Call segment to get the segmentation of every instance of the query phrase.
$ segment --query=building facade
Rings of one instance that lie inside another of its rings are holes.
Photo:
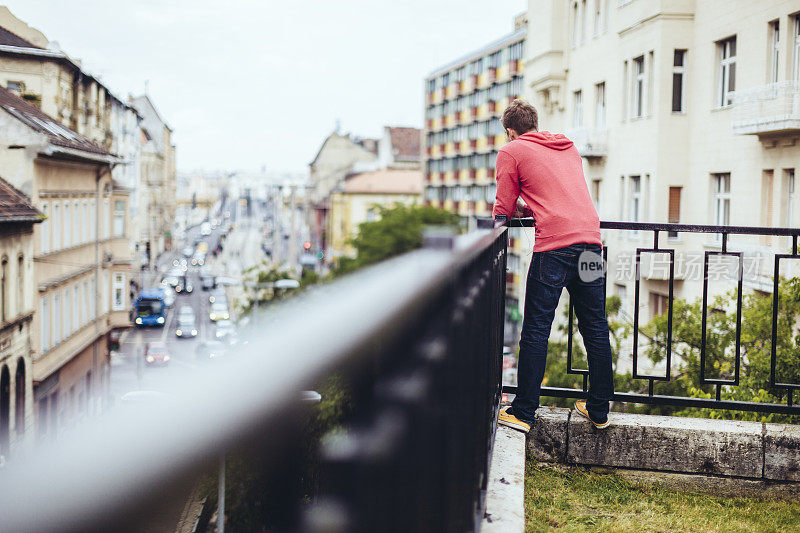
[[[140,223],[138,234],[134,236],[140,250],[144,249],[145,260],[149,266],[153,264],[158,255],[171,248],[177,205],[176,193],[177,181],[175,146],[172,142],[172,130],[159,113],[148,95],[143,95],[132,99],[132,104],[142,118],[139,132],[142,146],[139,161],[141,191],[140,196],[142,200],[138,210]]]
[[[583,158],[587,183],[602,220],[753,226],[797,226],[800,222],[795,191],[795,174],[800,163],[800,0],[729,0],[582,0],[578,1],[530,0],[528,35],[538,36],[528,40],[525,63],[526,97],[539,109],[541,130],[564,131],[576,144]],[[694,299],[703,295],[703,252],[721,250],[720,237],[686,233],[665,235],[666,247],[675,249],[675,297]],[[620,296],[628,315],[633,317],[634,283],[632,258],[636,247],[652,248],[652,233],[605,231],[603,237],[609,251],[609,292]],[[744,252],[744,287],[765,292],[772,291],[773,254],[791,252],[789,239],[760,237],[730,236],[727,249]],[[668,290],[668,258],[662,253],[643,258],[639,300],[640,323],[666,310]],[[735,288],[735,281],[718,286],[719,291]],[[798,272],[790,261],[784,273]]]
[[[0,456],[7,457],[24,444],[33,433],[32,352],[31,324],[34,313],[34,279],[33,266],[34,246],[33,225],[42,222],[43,216],[32,204],[28,197],[0,177]]]
[[[40,438],[53,438],[81,417],[92,415],[102,409],[108,383],[109,363],[108,337],[111,332],[130,326],[128,286],[131,266],[127,210],[129,191],[115,184],[111,175],[113,166],[121,160],[87,138],[62,126],[36,106],[4,89],[0,89],[0,165],[4,170],[6,180],[31,199],[32,204],[46,219],[34,228],[32,253],[35,293],[31,302],[35,311],[30,326],[31,334],[33,398],[36,403],[37,432]]]
[[[496,190],[494,172],[498,149],[507,141],[500,118],[508,103],[524,94],[524,53],[526,37],[529,33],[525,14],[516,18],[514,31],[484,47],[435,70],[425,80],[425,119],[423,160],[425,176],[425,204],[459,213],[468,227],[475,227],[475,217],[491,217]],[[521,304],[521,287],[524,280],[520,232],[513,230],[510,235],[507,288],[507,318],[506,339],[510,341],[517,335],[520,314],[518,309]]]

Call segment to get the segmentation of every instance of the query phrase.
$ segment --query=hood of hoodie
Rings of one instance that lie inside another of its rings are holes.
[[[528,132],[518,137],[518,140],[529,142],[533,142],[555,150],[565,150],[573,146],[573,142],[562,134],[555,134],[545,131],[536,131],[534,132]]]

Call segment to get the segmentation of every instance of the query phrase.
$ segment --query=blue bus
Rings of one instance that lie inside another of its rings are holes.
[[[165,323],[165,292],[161,289],[148,289],[140,292],[136,299],[134,304],[135,316],[135,324],[139,327],[151,326],[164,327]]]

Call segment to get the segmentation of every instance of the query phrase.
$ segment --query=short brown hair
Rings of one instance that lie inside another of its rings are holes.
[[[505,129],[513,129],[520,135],[532,130],[538,132],[538,115],[537,111],[532,105],[521,99],[515,99],[506,108],[502,116],[502,124]]]

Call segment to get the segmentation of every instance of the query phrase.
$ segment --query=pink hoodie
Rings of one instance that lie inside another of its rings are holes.
[[[551,250],[579,243],[592,243],[601,244],[598,216],[585,181],[581,158],[572,142],[563,135],[544,132],[527,132],[501,148],[498,154],[496,168],[497,191],[493,215],[505,215],[511,220],[519,196],[532,209],[536,227],[534,252]]]

